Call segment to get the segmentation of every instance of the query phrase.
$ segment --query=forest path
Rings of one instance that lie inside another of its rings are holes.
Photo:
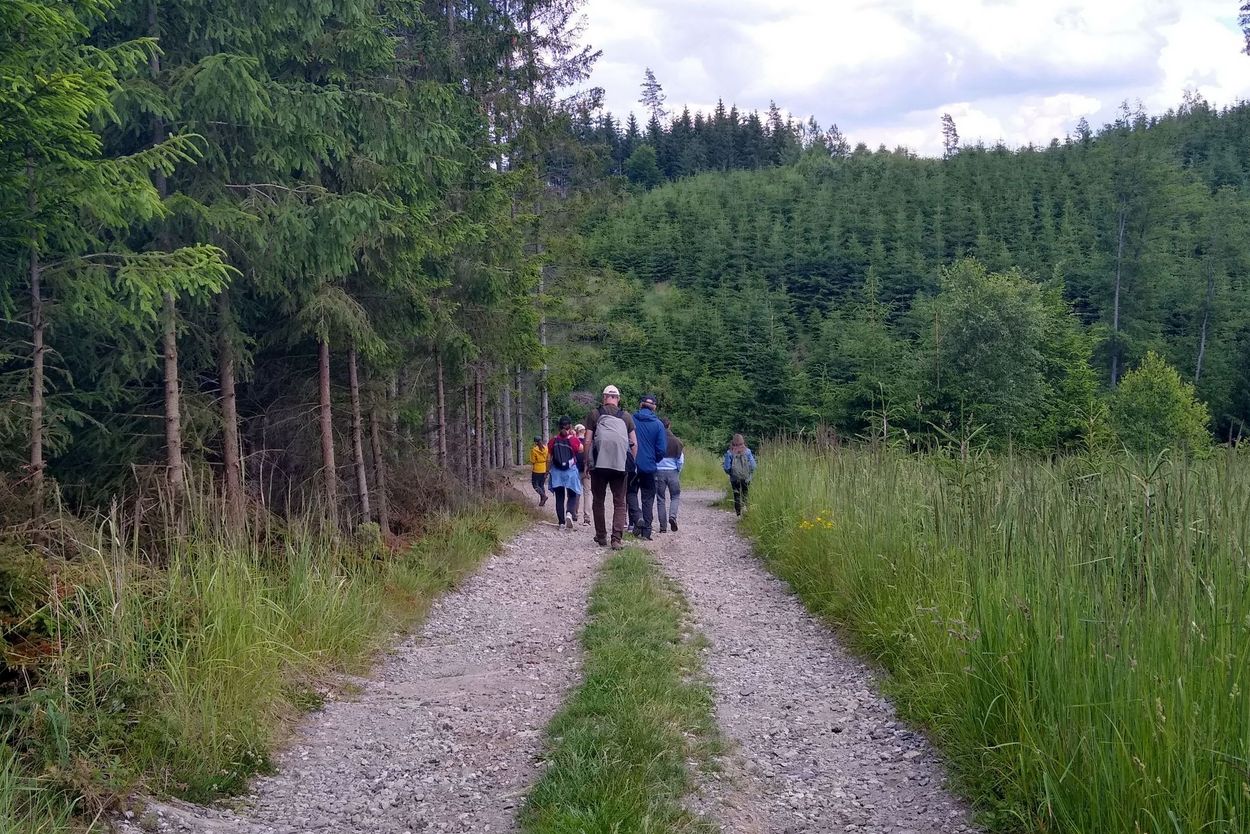
[[[857,832],[876,834],[931,834],[975,831],[967,807],[943,789],[943,770],[925,738],[899,722],[892,707],[876,690],[871,670],[841,647],[831,630],[808,612],[786,584],[767,572],[737,529],[733,514],[712,507],[720,493],[683,492],[678,532],[657,536],[652,548],[663,570],[679,583],[691,607],[694,627],[710,640],[703,659],[714,688],[718,725],[730,744],[720,779],[707,779],[694,805],[720,822],[726,834]]]
[[[532,525],[490,558],[464,584],[436,601],[422,627],[396,645],[371,673],[358,697],[334,702],[306,717],[285,749],[275,758],[276,775],[255,780],[250,795],[216,808],[161,802],[151,803],[142,818],[117,824],[127,834],[151,831],[209,834],[419,834],[423,832],[500,832],[513,830],[516,809],[537,777],[545,727],[579,677],[581,654],[579,639],[591,585],[603,554],[586,535],[569,534],[549,522]]]
[[[213,834],[401,834],[515,831],[515,812],[539,774],[545,727],[579,677],[582,650],[578,641],[591,585],[606,550],[592,544],[588,526],[568,534],[546,519],[516,537],[459,588],[439,599],[422,627],[394,647],[352,700],[335,701],[307,717],[276,761],[276,775],[256,780],[249,795],[213,809],[176,802],[153,802],[142,819],[118,821],[120,831]],[[897,721],[889,703],[876,693],[870,669],[841,648],[834,636],[756,559],[729,512],[713,508],[717,493],[686,491],[678,532],[659,535],[647,547],[689,600],[693,625],[711,641],[702,658],[714,691],[718,725],[730,744],[719,772],[704,779],[691,808],[718,821],[727,834],[857,832],[864,834],[945,834],[974,831],[966,808],[942,789],[943,772],[925,739]]]

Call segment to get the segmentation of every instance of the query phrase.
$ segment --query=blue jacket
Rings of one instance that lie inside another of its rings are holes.
[[[723,470],[728,474],[730,473],[732,461],[732,450],[727,450],[723,459]],[[756,460],[752,451],[746,447],[746,455],[752,475],[756,469]]]
[[[641,408],[633,414],[638,447],[637,448],[636,463],[638,471],[644,473],[654,473],[657,469],[657,464],[665,455],[667,448],[667,433],[662,423],[651,409]]]

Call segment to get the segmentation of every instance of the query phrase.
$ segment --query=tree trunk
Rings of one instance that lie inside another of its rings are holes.
[[[466,482],[472,485],[476,485],[475,456],[473,449],[473,411],[471,405],[471,384],[466,380],[463,386],[463,423],[464,433],[463,440],[459,447],[463,450],[464,469]]]
[[[1213,304],[1215,287],[1214,268],[1208,263],[1207,282],[1199,344],[1195,365],[1194,380],[1195,386],[1200,381],[1205,353],[1209,323]]]
[[[244,518],[244,498],[243,494],[236,392],[234,344],[231,338],[231,308],[228,292],[223,290],[218,297],[219,355],[219,370],[223,432],[223,462],[227,521],[232,527],[240,524]]]
[[[546,282],[546,267],[540,269],[539,278],[540,315],[539,324],[539,339],[543,357],[542,366],[540,372],[540,435],[545,438],[551,434],[549,407],[549,366],[547,353],[548,341],[544,297]]]
[[[351,419],[351,426],[354,462],[358,492],[363,520],[366,523],[372,520],[366,465],[363,447],[363,437],[362,414],[358,373],[358,357],[354,344],[349,350],[349,383],[352,414]]]
[[[444,371],[443,357],[441,351],[436,351],[435,355],[436,361],[436,400],[437,422],[437,455],[440,466],[447,468],[447,412],[445,392]]]
[[[486,442],[483,375],[482,368],[479,366],[474,369],[474,382],[475,434],[474,445],[476,474],[479,485],[483,484],[486,467]]]
[[[1120,354],[1119,331],[1123,257],[1127,209],[1121,208],[1119,212],[1118,223],[1118,239],[1113,304],[1113,319],[1111,361],[1110,370],[1110,387],[1114,389],[1118,383]]]
[[[30,447],[30,468],[32,483],[32,514],[37,517],[42,514],[45,464],[43,451],[45,402],[44,395],[44,343],[45,327],[44,323],[41,278],[41,265],[37,233],[32,229],[29,254],[29,276],[31,301],[32,356]],[[35,187],[35,170],[33,160],[27,161],[28,186],[28,207],[33,225],[37,209],[37,195]]]
[[[323,483],[328,516],[332,522],[337,522],[337,479],[334,444],[330,381],[330,347],[327,339],[320,339],[318,343],[319,349],[320,425],[322,456]]]
[[[511,391],[506,380],[501,386],[500,396],[501,402],[501,414],[500,421],[503,432],[503,444],[504,452],[502,464],[505,468],[514,464],[512,456],[514,451],[513,431],[511,411]]]
[[[514,385],[515,429],[515,443],[514,450],[518,464],[525,461],[526,440],[524,430],[524,420],[522,390],[522,372],[519,366],[515,370]]]
[[[387,464],[381,441],[380,425],[381,421],[376,405],[371,411],[370,427],[371,431],[371,442],[379,523],[383,536],[391,536],[391,531],[389,516],[389,500],[387,486]]]
[[[180,506],[185,487],[185,479],[181,445],[180,385],[178,370],[176,299],[173,293],[167,292],[164,297],[163,326],[165,429],[167,459],[167,483],[176,509]],[[160,38],[159,3],[153,0],[148,5],[148,30],[151,37]],[[150,124],[152,145],[160,144],[165,138],[165,127],[162,117],[153,115]],[[165,173],[158,169],[153,173],[154,184],[161,201],[166,198],[168,189]],[[161,69],[159,52],[153,51],[148,61],[153,83],[158,84]],[[163,247],[169,243],[167,234],[163,229],[159,236]]]
[[[171,497],[176,507],[181,504],[185,488],[185,480],[181,444],[180,387],[178,367],[177,324],[176,302],[173,293],[166,293],[164,305],[164,362],[165,432],[167,452],[167,477]]]
[[[396,371],[391,374],[387,393],[389,402],[388,415],[391,435],[393,439],[397,439],[399,435],[400,377],[400,371]]]

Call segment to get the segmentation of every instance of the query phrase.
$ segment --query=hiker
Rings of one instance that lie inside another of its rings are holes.
[[[723,460],[723,469],[729,477],[733,493],[735,512],[739,517],[746,505],[750,483],[756,468],[756,459],[751,449],[747,447],[742,434],[735,434]]]
[[[530,451],[530,461],[532,469],[531,480],[532,487],[539,497],[539,507],[545,506],[548,499],[546,491],[546,485],[548,469],[548,449],[540,436],[534,436],[533,445]]]
[[[573,432],[571,418],[562,415],[558,420],[559,432],[549,440],[547,448],[551,491],[555,496],[555,509],[558,525],[572,533],[575,520],[575,508],[576,496],[580,495],[582,490],[580,473],[577,462],[577,458],[582,449],[581,442]]]
[[[655,412],[658,403],[654,395],[648,394],[642,397],[639,408],[633,415],[637,439],[637,448],[635,459],[637,470],[636,478],[637,492],[630,495],[631,502],[637,501],[640,493],[641,505],[636,516],[634,534],[645,540],[652,540],[652,527],[656,496],[656,480],[657,464],[666,455],[667,439],[664,427]]]
[[[656,481],[656,507],[659,532],[664,533],[669,528],[675,533],[678,529],[678,513],[681,490],[680,481],[680,473],[684,463],[684,445],[671,430],[671,422],[668,417],[662,417],[661,422],[665,429],[667,442],[664,458],[657,464]]]
[[[574,426],[574,432],[581,443],[581,451],[578,455],[578,466],[582,483],[582,494],[574,496],[574,507],[571,511],[576,518],[579,506],[581,509],[583,525],[589,525],[591,521],[589,510],[589,503],[584,497],[590,495],[590,474],[588,464],[589,450],[586,440],[586,428],[584,424],[579,423]]]
[[[590,448],[588,464],[591,474],[592,509],[595,529],[595,543],[606,547],[609,543],[605,512],[605,498],[607,490],[612,489],[613,509],[611,528],[611,548],[621,550],[626,516],[626,459],[636,448],[637,441],[634,421],[628,412],[620,408],[620,391],[615,385],[608,385],[603,390],[601,406],[591,411],[585,422],[587,443]]]

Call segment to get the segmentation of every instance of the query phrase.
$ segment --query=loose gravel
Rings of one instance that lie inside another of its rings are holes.
[[[968,808],[943,789],[944,773],[926,739],[898,721],[891,705],[876,692],[871,669],[847,653],[826,626],[809,614],[787,585],[767,572],[735,527],[733,514],[710,507],[719,494],[684,492],[679,532],[656,536],[652,546],[663,569],[679,582],[692,608],[695,627],[711,641],[703,658],[714,687],[719,726],[733,750],[725,759],[722,772],[709,777],[693,802],[698,810],[720,821],[726,833],[814,834],[818,832],[857,832],[877,834],[949,834],[975,831]]]
[[[152,803],[142,815],[118,821],[121,831],[202,832],[206,834],[353,834],[417,834],[421,832],[500,832],[513,830],[516,809],[538,774],[545,727],[580,674],[580,634],[590,587],[603,552],[582,536],[568,534],[551,523],[539,523],[510,542],[461,587],[438,600],[419,632],[400,642],[353,699],[333,702],[305,719],[289,746],[276,759],[276,775],[255,781],[251,795],[233,803],[234,808],[205,808],[179,803]]]

